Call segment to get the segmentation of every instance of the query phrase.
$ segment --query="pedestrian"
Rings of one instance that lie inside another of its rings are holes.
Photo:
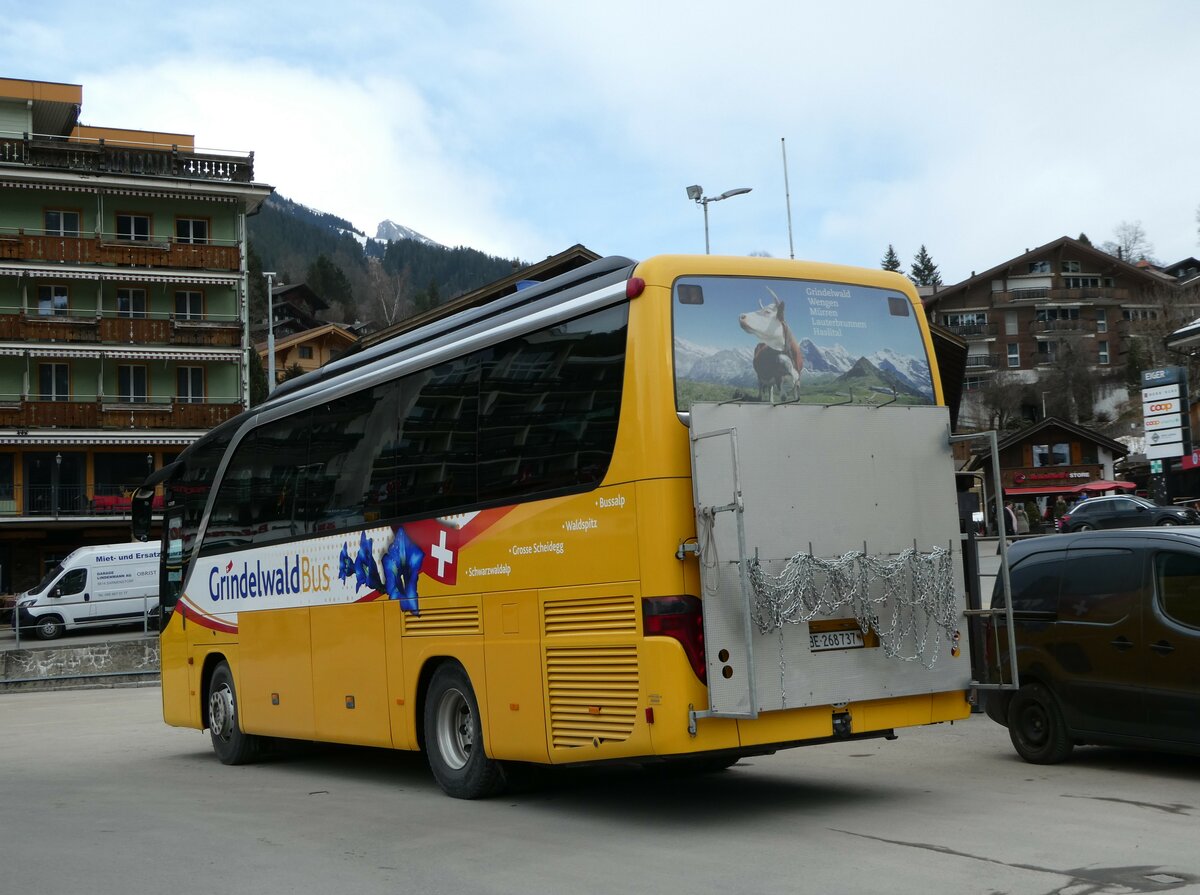
[[[1018,533],[1018,520],[1014,510],[1012,502],[1005,502],[1004,508],[1005,528],[1005,535],[1008,536]]]
[[[1028,534],[1030,530],[1030,526],[1027,512],[1023,504],[1018,503],[1014,510],[1016,526],[1016,532],[1019,534]]]

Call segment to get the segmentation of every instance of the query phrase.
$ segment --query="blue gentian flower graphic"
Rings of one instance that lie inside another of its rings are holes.
[[[355,565],[348,552],[348,542],[344,542],[339,558],[339,568],[338,573],[340,581],[344,583],[350,575],[354,574],[355,570]]]
[[[363,586],[370,587],[378,591],[383,590],[383,583],[380,578],[373,556],[373,539],[367,537],[365,531],[361,533],[359,550],[354,562],[354,571],[356,582],[356,591]]]
[[[419,615],[417,584],[424,553],[407,535],[402,527],[396,530],[395,538],[384,556],[382,561],[386,590],[390,599],[400,601],[401,609],[414,615]]]

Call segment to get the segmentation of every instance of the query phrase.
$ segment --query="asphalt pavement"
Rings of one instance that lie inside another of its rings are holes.
[[[1200,891],[1200,765],[1196,759],[1093,747],[1079,749],[1071,763],[1049,767],[1027,765],[1015,757],[1005,730],[984,717],[900,733],[900,739],[814,746],[746,760],[722,774],[673,780],[630,767],[541,774],[508,795],[474,803],[449,799],[434,785],[421,755],[344,747],[298,747],[253,766],[223,767],[214,758],[205,733],[164,726],[158,689],[0,694],[0,826],[4,839],[0,892],[27,895],[250,892],[372,895],[376,893],[689,893],[986,893],[1086,895]]]

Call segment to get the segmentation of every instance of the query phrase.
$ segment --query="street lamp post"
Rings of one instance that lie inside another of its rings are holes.
[[[263,272],[263,276],[267,278],[268,318],[268,396],[272,393],[276,385],[275,368],[275,350],[273,316],[273,278],[276,272]]]
[[[61,480],[61,466],[63,458],[61,452],[56,453],[55,460],[56,464],[53,477],[52,499],[54,514],[56,518],[59,514],[59,507]]]
[[[704,212],[705,250],[705,254],[710,254],[708,215],[707,207],[709,203],[723,200],[738,195],[749,193],[752,188],[737,188],[728,190],[717,196],[709,197],[703,196],[703,188],[698,185],[693,185],[686,188],[687,196],[701,206]]]

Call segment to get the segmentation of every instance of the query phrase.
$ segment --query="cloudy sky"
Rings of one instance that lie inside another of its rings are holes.
[[[795,257],[876,267],[890,242],[907,265],[924,242],[949,284],[1065,234],[1105,241],[1122,221],[1140,221],[1160,261],[1196,255],[1200,121],[1193,108],[1200,77],[1200,15],[1186,2],[824,2],[801,0],[612,0],[595,5],[547,0],[360,0],[175,4],[0,0],[0,76],[83,84],[83,124],[194,133],[197,147],[255,151],[257,177],[291,199],[343,216],[370,234],[387,217],[443,242],[533,261],[579,242],[604,255],[704,251],[703,215],[684,190],[697,183],[711,196],[744,185],[754,192],[708,206],[714,253],[789,255],[782,140],[786,140]]]

